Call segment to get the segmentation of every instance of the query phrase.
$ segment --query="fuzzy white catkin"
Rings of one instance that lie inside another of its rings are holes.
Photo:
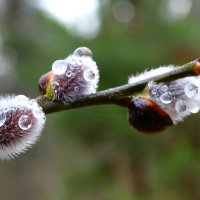
[[[142,80],[151,78],[153,80],[155,76],[165,74],[172,71],[176,68],[178,67],[173,65],[167,65],[169,66],[164,66],[154,69],[148,71],[147,69],[145,72],[137,74],[137,75],[130,76],[128,79],[128,83],[130,84],[134,83],[139,82]]]
[[[75,50],[74,53],[63,60],[58,60],[53,63],[52,68],[53,76],[51,84],[53,92],[53,100],[58,101],[65,103],[69,101],[75,100],[81,96],[84,95],[88,95],[96,92],[97,86],[98,88],[99,76],[99,71],[95,61],[92,58],[92,53],[89,49],[85,47],[82,47]]]
[[[200,106],[200,76],[195,76],[193,77],[188,77],[166,82],[158,83],[151,81],[148,83],[147,90],[148,88],[147,98],[150,98],[164,110],[167,112],[173,121],[174,124],[176,124],[191,114],[199,112]],[[145,78],[151,78],[159,74],[163,74],[169,72],[175,68],[173,65],[170,65],[165,67],[161,67],[155,70],[147,71],[139,75],[130,77],[128,81],[129,84],[139,81]]]
[[[1,96],[0,99],[0,159],[9,159],[14,157],[24,152],[34,144],[38,139],[43,129],[46,120],[45,115],[42,110],[42,109],[35,100],[32,100],[27,97],[23,95],[13,96],[15,95],[9,95],[5,96]]]

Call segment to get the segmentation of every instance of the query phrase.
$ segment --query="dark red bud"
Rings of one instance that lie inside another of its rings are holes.
[[[54,72],[50,71],[40,77],[38,84],[39,84],[39,90],[41,95],[45,95],[46,94],[46,90],[50,83],[51,79],[53,75],[53,73]]]
[[[129,110],[128,119],[131,125],[139,131],[147,134],[151,134],[158,133],[162,131],[169,126],[173,126],[173,122],[168,113],[167,113],[159,106],[150,99],[143,97],[137,97],[130,103],[129,108]]]

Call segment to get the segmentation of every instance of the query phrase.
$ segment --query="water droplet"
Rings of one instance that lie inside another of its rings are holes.
[[[155,85],[152,84],[150,88],[150,91],[153,96],[157,95],[159,90],[159,86],[154,84]]]
[[[90,81],[94,80],[95,76],[95,74],[92,70],[88,69],[84,71],[83,76],[86,81]]]
[[[27,106],[28,109],[32,109],[36,106],[38,106],[38,104],[36,100],[34,99],[30,99],[26,106]]]
[[[56,60],[52,65],[52,69],[53,73],[57,75],[61,75],[64,74],[67,68],[67,62],[64,60]]]
[[[92,57],[92,52],[89,48],[85,47],[80,47],[76,49],[73,54],[77,56],[85,56]]]
[[[187,107],[185,102],[182,100],[180,100],[176,102],[175,105],[175,110],[178,112],[184,112],[185,111]]]
[[[32,124],[32,122],[31,118],[27,115],[21,115],[21,117],[19,119],[18,123],[19,127],[23,130],[27,130],[31,128]]]
[[[29,101],[29,98],[24,95],[18,95],[14,98],[19,102]]]
[[[0,111],[0,127],[3,126],[6,120],[6,115],[1,109]]]
[[[168,86],[166,85],[162,85],[161,88],[162,92],[167,92],[168,88]]]
[[[68,78],[72,76],[73,74],[71,70],[70,70],[66,72],[66,75]]]
[[[34,117],[40,119],[38,118],[43,119],[45,118],[45,114],[43,112],[41,107],[40,107],[35,99],[31,99],[33,100],[30,100],[32,108],[31,106],[30,108],[32,111]]]
[[[195,113],[199,112],[200,108],[199,106],[197,106],[193,107],[190,111],[190,112],[195,114]]]
[[[192,84],[189,84],[185,85],[184,91],[185,93],[188,98],[194,98],[198,93],[198,87],[196,85]]]
[[[59,87],[59,83],[55,81],[54,80],[51,84],[51,85],[53,89],[57,89]]]
[[[74,89],[74,91],[78,92],[79,91],[79,87],[77,86],[75,86]]]
[[[160,97],[160,99],[163,104],[167,104],[172,103],[173,99],[173,97],[171,93],[170,92],[167,92],[163,93]]]
[[[151,91],[152,95],[156,95],[157,91],[156,87],[155,89],[154,87]]]
[[[45,118],[45,114],[43,112],[41,107],[35,107],[32,112],[33,112],[33,116],[38,119],[44,119]]]

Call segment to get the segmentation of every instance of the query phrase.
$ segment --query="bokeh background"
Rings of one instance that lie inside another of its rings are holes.
[[[113,105],[90,107],[52,114],[47,116],[47,123],[44,131],[38,143],[31,149],[24,154],[13,160],[0,162],[0,199],[7,200],[146,200],[183,200],[200,199],[200,114],[193,115],[177,126],[170,128],[159,135],[143,135],[132,128],[127,121],[127,110]],[[0,0],[0,86],[1,94],[9,93],[22,94],[35,98],[39,95],[37,83],[40,76],[49,70],[54,60],[64,58],[79,46],[86,46],[92,49],[95,60],[99,66],[101,78],[100,79],[99,90],[105,89],[126,83],[129,75],[166,64],[175,64],[180,65],[200,57],[200,0],[192,0],[85,0],[81,1],[73,0],[53,0],[49,1],[41,0],[34,1],[28,0]]]

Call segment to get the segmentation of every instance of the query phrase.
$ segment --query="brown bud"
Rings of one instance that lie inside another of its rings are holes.
[[[48,86],[50,85],[51,80],[53,76],[53,72],[51,71],[48,72],[40,77],[39,81],[38,85],[39,83],[39,90],[41,95],[45,95],[47,91],[46,91]]]
[[[158,133],[162,131],[169,126],[173,126],[173,122],[168,113],[167,113],[159,106],[150,99],[143,97],[136,97],[130,104],[129,108],[128,119],[131,125],[139,131],[147,134],[151,134]]]
[[[198,59],[197,59],[195,64],[194,67],[194,72],[198,75],[200,75],[200,58]]]

